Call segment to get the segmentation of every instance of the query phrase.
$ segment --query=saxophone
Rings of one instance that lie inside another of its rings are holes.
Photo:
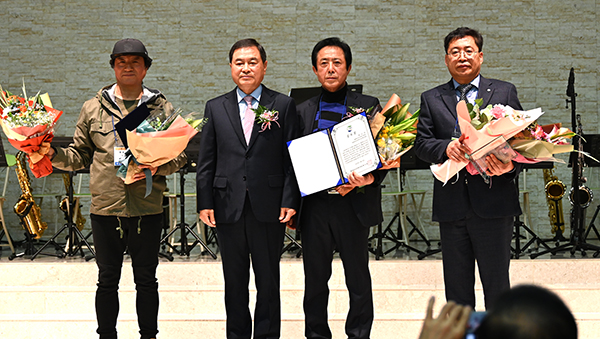
[[[37,206],[31,193],[30,178],[25,163],[26,153],[19,151],[16,156],[16,167],[15,169],[22,193],[14,208],[15,213],[19,216],[23,227],[27,230],[29,234],[34,235],[35,239],[40,239],[48,225],[41,220],[41,214],[39,206]]]
[[[75,223],[80,232],[82,231],[85,225],[86,220],[83,216],[81,210],[81,205],[79,205],[77,209],[77,214],[75,219]],[[65,215],[65,219],[69,220],[68,219],[70,211],[70,207],[69,200],[68,196],[63,198],[59,204],[59,208]],[[71,176],[66,173],[62,174],[66,192],[68,195],[71,184]]]
[[[552,169],[543,169],[543,174],[544,176],[546,197],[549,209],[549,215],[552,227],[551,232],[553,233],[561,232],[556,236],[561,238],[565,228],[562,206],[562,198],[566,191],[566,187],[557,177],[553,175]]]

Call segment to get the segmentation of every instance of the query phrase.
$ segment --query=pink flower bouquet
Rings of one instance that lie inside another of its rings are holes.
[[[572,152],[574,149],[573,145],[569,144],[568,140],[576,134],[567,128],[561,127],[561,124],[541,125],[533,123],[524,130],[513,137],[509,142],[512,148],[519,154],[515,161],[526,163],[531,163],[543,161],[548,161],[563,162],[553,157],[555,154]]]
[[[465,136],[463,143],[473,151],[478,150],[501,136],[508,140],[525,129],[532,123],[536,121],[543,113],[540,108],[527,111],[521,111],[515,110],[508,106],[497,105],[489,110],[490,115],[479,112],[475,112],[475,116],[471,117],[467,105],[464,101],[460,101],[457,105],[457,118],[461,131]],[[449,159],[441,164],[435,164],[431,166],[431,170],[436,178],[446,184],[446,182],[469,164],[469,162],[459,162]],[[476,174],[478,172],[473,168]]]

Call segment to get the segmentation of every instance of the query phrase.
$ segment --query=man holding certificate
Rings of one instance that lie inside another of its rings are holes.
[[[283,245],[286,224],[297,211],[300,198],[285,142],[294,138],[297,131],[296,106],[290,97],[271,90],[261,84],[267,69],[266,51],[255,39],[244,39],[235,43],[230,50],[229,57],[232,78],[237,87],[233,90],[207,102],[204,114],[208,120],[202,131],[197,171],[197,206],[201,220],[210,227],[216,227],[225,280],[226,338],[260,338],[279,338],[281,313],[279,260]],[[250,262],[254,271],[257,292],[253,331],[249,303]]]
[[[376,170],[363,175],[353,172],[348,175],[348,183],[329,190],[324,190],[304,197],[298,225],[302,235],[305,282],[304,310],[305,314],[305,337],[310,338],[331,338],[332,334],[328,325],[327,307],[329,294],[328,283],[332,272],[331,268],[334,250],[338,250],[344,266],[346,282],[350,297],[350,308],[346,322],[346,332],[349,338],[369,338],[373,319],[373,302],[370,273],[368,266],[368,243],[369,227],[380,223],[383,219],[381,207],[381,184],[387,172]],[[354,108],[362,108],[366,110],[379,104],[377,98],[356,93],[348,90],[346,79],[351,69],[352,57],[350,47],[338,38],[328,38],[317,43],[312,52],[313,70],[322,86],[321,94],[306,101],[298,106],[300,121],[301,135],[307,135],[320,130],[328,129],[341,121]]]
[[[481,175],[471,175],[465,168],[445,184],[438,180],[434,181],[433,210],[433,221],[439,221],[442,250],[446,299],[475,308],[474,277],[475,265],[477,261],[484,292],[486,309],[492,307],[498,295],[510,287],[509,274],[510,248],[513,226],[513,217],[521,213],[517,188],[514,181],[523,166],[511,161],[504,163],[493,155],[488,155],[485,160],[490,183],[485,183]],[[482,107],[492,104],[508,105],[515,109],[522,110],[515,86],[510,83],[481,76],[480,71],[483,60],[483,37],[475,30],[463,27],[455,30],[445,37],[445,62],[452,77],[450,81],[423,93],[421,97],[420,115],[415,144],[415,152],[418,157],[433,164],[439,164],[449,159],[459,162],[467,162],[471,150],[462,144],[463,138],[458,124],[456,108],[459,99],[473,103],[476,98],[484,99]]]

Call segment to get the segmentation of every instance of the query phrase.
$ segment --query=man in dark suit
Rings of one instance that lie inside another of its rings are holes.
[[[226,326],[227,338],[252,338],[252,320],[248,306],[249,296],[250,260],[254,271],[257,294],[254,316],[254,338],[279,338],[281,313],[280,306],[280,284],[279,259],[283,244],[285,225],[297,211],[299,204],[299,192],[285,143],[295,137],[297,118],[295,104],[290,97],[271,90],[261,84],[267,69],[266,51],[255,39],[244,39],[235,43],[230,50],[229,57],[232,77],[237,86],[233,91],[208,101],[205,110],[205,117],[209,119],[202,132],[197,171],[197,206],[201,220],[210,227],[216,227],[224,274],[227,322]],[[260,105],[271,111],[273,115],[270,121],[256,123],[254,110]]]
[[[446,299],[475,308],[474,273],[476,259],[484,291],[486,308],[490,308],[499,294],[510,288],[509,274],[510,248],[513,226],[513,217],[521,213],[517,188],[514,181],[522,166],[514,162],[503,163],[491,154],[486,159],[491,182],[487,185],[480,175],[471,175],[464,169],[445,184],[435,179],[433,201],[433,221],[439,221],[442,249]],[[448,34],[445,39],[445,62],[452,77],[449,82],[421,94],[421,108],[415,145],[415,152],[418,157],[431,163],[441,163],[449,159],[467,163],[465,155],[471,152],[463,143],[457,121],[456,105],[459,99],[473,101],[477,98],[483,98],[483,108],[490,104],[504,104],[518,110],[522,109],[515,86],[507,82],[481,77],[480,70],[483,59],[483,37],[475,30],[463,27]]]
[[[344,268],[350,299],[350,307],[345,327],[348,338],[369,338],[373,317],[373,302],[370,273],[368,266],[368,243],[369,227],[380,223],[383,219],[381,207],[381,191],[380,184],[385,177],[386,171],[374,171],[363,176],[354,172],[349,175],[349,183],[329,190],[318,192],[303,198],[299,219],[303,248],[303,257],[305,276],[305,294],[304,301],[305,323],[305,337],[310,338],[331,338],[332,334],[328,325],[327,305],[329,293],[328,284],[332,271],[333,250],[339,251]],[[317,43],[312,52],[313,70],[322,86],[321,94],[304,102],[298,106],[302,135],[328,128],[341,121],[351,107],[367,109],[380,104],[377,98],[348,91],[346,79],[351,69],[352,57],[350,47],[338,38],[328,38]]]

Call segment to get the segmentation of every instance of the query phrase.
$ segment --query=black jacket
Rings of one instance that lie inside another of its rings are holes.
[[[197,210],[214,209],[216,223],[233,223],[240,218],[247,193],[254,213],[260,222],[279,222],[280,208],[285,207],[298,210],[300,197],[288,152],[286,142],[296,137],[297,129],[297,118],[295,104],[291,98],[285,95],[271,90],[264,86],[259,104],[270,110],[278,111],[278,124],[272,124],[271,128],[261,131],[260,125],[255,122],[249,144],[246,145],[239,113],[236,89],[207,102],[204,115],[209,120],[202,130],[197,171]]]
[[[465,218],[470,207],[479,217],[488,218],[515,216],[521,214],[518,193],[514,180],[522,168],[521,164],[515,163],[515,171],[491,177],[491,185],[484,182],[480,175],[471,175],[464,169],[459,172],[459,179],[452,178],[445,186],[438,179],[434,180],[433,211],[433,220],[445,222],[459,220]],[[448,159],[445,151],[451,140],[452,133],[455,127],[457,114],[456,109],[457,99],[452,79],[448,82],[425,92],[421,96],[420,115],[417,130],[417,135],[414,148],[417,156],[427,162],[435,164],[443,162]],[[483,99],[483,108],[490,104],[503,104],[522,111],[515,86],[510,83],[498,80],[481,77],[478,97]]]
[[[355,188],[342,198],[346,199],[350,199],[353,209],[363,226],[368,227],[376,225],[383,221],[383,216],[381,206],[381,183],[384,179],[387,171],[376,170],[371,172],[374,176],[375,181],[370,185],[360,188]],[[318,108],[320,96],[316,96],[298,105],[299,124],[301,136],[309,134],[313,132],[313,126]],[[379,100],[374,97],[360,94],[348,90],[346,103],[347,107],[354,107],[367,109],[379,104]],[[303,198],[305,200],[310,200],[312,196],[310,195]],[[299,216],[302,218],[302,208]],[[323,194],[323,192],[318,192],[317,194]]]

